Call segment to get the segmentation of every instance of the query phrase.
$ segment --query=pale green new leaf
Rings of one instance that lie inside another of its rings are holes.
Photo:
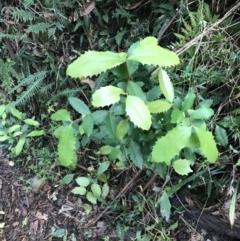
[[[176,172],[180,175],[186,175],[190,173],[191,171],[192,173],[192,169],[190,168],[191,162],[190,160],[184,159],[179,159],[173,162],[173,167],[175,171]]]
[[[41,130],[36,130],[31,132],[27,135],[28,137],[41,136],[45,134],[45,131]]]
[[[76,164],[76,152],[75,148],[76,138],[73,132],[72,126],[70,125],[68,125],[61,129],[61,131],[59,135],[58,152],[59,160],[61,164],[62,165],[69,168],[74,169]]]
[[[132,45],[131,46],[128,51],[128,55],[127,59],[130,60],[134,60],[139,62],[143,64],[162,66],[170,66],[175,65],[180,63],[179,58],[174,52],[168,50],[163,48],[158,45],[158,40],[154,37],[146,37],[146,38]]]
[[[132,161],[137,167],[142,168],[143,163],[143,159],[141,150],[139,145],[135,141],[131,140],[128,146],[129,154],[130,152],[130,157]]]
[[[100,154],[105,155],[109,154],[112,150],[114,148],[112,146],[106,145],[104,146],[102,146],[99,150]]]
[[[20,139],[19,140],[15,148],[15,152],[16,156],[20,154],[22,150],[25,143],[26,139],[27,138],[23,137]]]
[[[91,186],[92,193],[93,193],[96,198],[99,198],[101,195],[101,188],[99,184],[95,183],[94,182]]]
[[[105,172],[108,168],[110,164],[110,162],[108,161],[107,161],[100,163],[100,164],[98,168],[97,173],[99,175]]]
[[[98,203],[97,202],[97,199],[92,192],[87,192],[87,193],[86,197],[88,201],[94,204]]]
[[[182,105],[182,111],[185,111],[189,109],[193,106],[194,102],[194,101],[196,97],[195,93],[193,91],[189,91],[185,97],[183,102]]]
[[[32,119],[25,119],[24,122],[29,125],[31,125],[37,127],[41,124],[37,121]]]
[[[174,89],[171,81],[166,71],[161,68],[158,75],[160,88],[164,96],[168,101],[172,103],[174,98]]]
[[[90,113],[90,111],[87,105],[81,100],[75,97],[69,97],[68,99],[71,106],[79,113],[83,115],[91,114]]]
[[[203,105],[201,107],[195,110],[190,109],[187,111],[191,118],[192,119],[201,119],[206,120],[210,118],[214,113],[213,109],[210,108]]]
[[[15,131],[21,127],[22,126],[17,124],[12,126],[8,129],[8,133],[11,133]]]
[[[122,89],[121,89],[117,87],[109,85],[110,86],[102,87],[93,94],[92,98],[92,105],[95,107],[101,107],[108,106],[117,102],[120,100],[120,95],[125,93],[124,92]]]
[[[198,128],[200,129],[196,129],[196,133],[198,137],[200,144],[200,148],[207,159],[210,163],[215,163],[218,157],[218,150],[216,146],[216,143],[212,134],[212,133],[202,128]]]
[[[93,130],[93,121],[92,114],[90,114],[86,115],[83,119],[82,126],[84,131],[89,138],[91,134],[92,134]]]
[[[117,140],[121,140],[123,139],[127,132],[129,127],[129,123],[127,119],[123,119],[125,120],[121,120],[117,126],[116,131],[116,137],[119,139]]]
[[[57,121],[71,121],[70,114],[70,112],[65,109],[61,109],[56,112],[52,114],[51,119]]]
[[[104,183],[102,187],[102,194],[101,195],[104,200],[108,195],[110,190],[108,183]]]
[[[172,112],[171,117],[171,123],[180,123],[184,118],[185,117],[183,112],[178,109],[174,109]]]
[[[89,179],[86,177],[79,177],[75,179],[77,180],[76,181],[78,185],[83,187],[87,187],[90,183]]]
[[[84,187],[75,187],[71,192],[75,194],[84,195],[86,194],[86,188]]]
[[[145,103],[139,98],[135,96],[132,96],[128,95],[126,99],[126,112],[132,122],[138,127],[144,130],[149,130],[151,126],[151,115],[149,110]]]
[[[107,70],[117,66],[127,61],[127,54],[122,52],[123,53],[116,53],[108,51],[103,52],[93,51],[88,51],[82,55],[76,60],[68,66],[67,71],[67,75],[68,75],[74,78],[78,78],[90,76],[97,75]]]
[[[172,106],[173,105],[168,102],[161,100],[156,100],[151,102],[150,102],[147,104],[148,108],[151,113],[159,113],[164,112],[168,110],[172,107]]]
[[[13,107],[12,106],[11,111],[12,115],[21,120],[22,120],[22,114],[23,116],[22,112],[21,112],[15,108]]]
[[[181,150],[188,145],[189,140],[191,133],[191,127],[179,126],[178,126],[173,129],[169,131],[168,131],[167,135],[159,139],[156,143],[153,148],[152,154],[152,158],[153,162],[164,162],[168,165],[172,164],[171,163],[172,158],[173,158],[177,155],[178,155]]]
[[[228,138],[226,130],[218,125],[216,125],[215,131],[215,135],[216,139],[222,146],[226,147],[228,144]]]
[[[171,204],[169,200],[168,193],[167,195],[166,191],[163,191],[162,195],[160,199],[160,210],[162,217],[165,217],[166,219],[166,221],[168,221],[171,213]]]

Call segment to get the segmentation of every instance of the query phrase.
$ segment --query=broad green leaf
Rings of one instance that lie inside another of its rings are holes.
[[[176,172],[180,175],[186,175],[190,173],[191,171],[192,173],[192,169],[190,168],[191,162],[190,160],[184,159],[179,159],[173,162],[173,167],[175,171]]]
[[[108,111],[106,110],[98,110],[94,112],[93,111],[92,115],[94,123],[95,124],[97,125],[103,123],[105,120],[108,113]]]
[[[27,135],[28,137],[41,136],[45,134],[45,131],[41,130],[36,130],[31,132]]]
[[[146,100],[146,96],[143,92],[140,86],[132,81],[129,81],[128,84],[128,94],[132,96],[136,96],[143,100],[144,101]]]
[[[166,71],[162,69],[161,68],[158,75],[160,88],[164,96],[168,101],[172,103],[174,98],[174,89],[171,81]]]
[[[163,191],[162,195],[160,199],[160,210],[162,217],[164,217],[166,220],[167,221],[169,220],[171,212],[171,206],[168,195],[166,192],[167,191]]]
[[[133,76],[131,75],[138,69],[139,63],[139,62],[132,60],[127,60],[127,67],[129,76]]]
[[[81,100],[75,97],[69,97],[68,99],[71,106],[79,113],[83,115],[91,114],[90,113],[90,111],[87,105]]]
[[[158,99],[162,93],[159,87],[160,86],[156,86],[154,87],[148,91],[146,95],[147,101],[152,101]]]
[[[102,87],[93,94],[92,99],[93,97],[92,104],[95,107],[101,107],[108,106],[117,102],[120,100],[120,95],[125,93],[124,92],[122,89],[121,89],[117,87],[109,85],[110,86]]]
[[[135,165],[141,169],[143,164],[143,158],[141,150],[139,145],[135,141],[131,140],[128,146],[129,154],[130,152],[130,157],[132,161]]]
[[[99,198],[101,195],[101,188],[99,184],[95,183],[94,182],[91,186],[92,193],[93,193],[96,198]]]
[[[71,121],[70,112],[65,109],[61,109],[56,112],[52,114],[51,119],[57,121]]]
[[[182,104],[182,111],[186,111],[192,107],[194,103],[196,96],[194,92],[193,91],[189,91],[191,92],[188,92],[184,99],[183,103]]]
[[[158,40],[154,37],[146,37],[146,38],[132,45],[131,46],[128,51],[128,55],[127,59],[130,60],[134,60],[139,62],[143,64],[153,65],[164,66],[170,66],[174,65],[179,64],[179,57],[175,53],[163,48],[159,46],[158,45]]]
[[[26,119],[24,120],[23,120],[26,124],[31,125],[37,127],[41,124],[37,121],[32,119]]]
[[[132,96],[128,95],[126,99],[126,112],[132,122],[138,127],[144,130],[149,130],[151,126],[151,116],[150,112],[144,102],[139,98],[135,96]]]
[[[196,133],[199,139],[200,143],[200,148],[207,159],[210,163],[215,163],[218,157],[218,150],[216,146],[216,143],[212,134],[212,133],[202,128],[198,128],[197,130],[196,128]]]
[[[123,120],[121,120],[117,126],[116,129],[116,135],[118,139],[118,140],[122,140],[128,131],[129,125],[129,123],[127,119]]]
[[[79,186],[86,187],[90,184],[90,182],[88,178],[86,177],[78,177],[77,179],[76,177],[76,182],[77,182]]]
[[[192,149],[196,149],[200,147],[200,144],[199,139],[196,133],[191,133],[190,139],[189,140],[189,144],[188,142],[187,147],[191,148]]]
[[[184,118],[185,117],[183,112],[178,109],[174,109],[172,112],[171,117],[171,123],[180,123]]]
[[[210,108],[203,105],[201,107],[195,110],[189,109],[187,111],[191,118],[192,119],[202,119],[206,120],[210,118],[214,113],[213,109]]]
[[[10,137],[6,135],[0,137],[0,142],[2,142],[10,139]]]
[[[102,187],[102,194],[101,195],[104,200],[108,195],[110,190],[108,183],[104,183]]]
[[[215,131],[215,135],[216,139],[222,146],[226,147],[228,144],[228,137],[227,133],[225,129],[217,125],[216,126]]]
[[[6,105],[0,105],[0,116],[3,114],[6,108]]]
[[[16,146],[15,147],[15,153],[17,157],[21,152],[25,143],[26,139],[27,138],[23,137],[20,139],[19,140]]]
[[[187,146],[191,133],[191,127],[179,126],[178,126],[173,129],[169,131],[168,132],[166,136],[164,136],[157,141],[153,148],[152,154],[152,158],[153,162],[164,162],[168,165],[172,164],[171,163],[172,158],[179,154],[179,153],[183,148]]]
[[[65,127],[65,126],[62,125],[58,127],[54,130],[53,135],[54,133],[54,137],[55,135],[58,139],[60,135],[60,134]]]
[[[126,63],[122,63],[122,64],[115,67],[110,70],[112,73],[119,77],[124,78],[128,78],[128,74],[129,75]]]
[[[71,192],[75,194],[84,195],[86,194],[86,188],[84,187],[75,187]]]
[[[76,138],[73,132],[72,126],[70,125],[66,126],[63,127],[59,135],[58,152],[59,160],[61,164],[62,165],[71,169],[74,169],[76,164],[76,152],[75,148]]]
[[[90,114],[86,115],[83,119],[82,126],[84,130],[84,131],[89,138],[91,134],[92,134],[93,130],[93,121],[92,114]]]
[[[97,202],[97,199],[92,192],[87,192],[87,193],[86,197],[88,201],[94,204],[98,203]]]
[[[105,155],[109,154],[112,150],[114,148],[112,146],[106,145],[104,146],[102,146],[99,150],[100,154]]]
[[[105,172],[108,168],[110,164],[110,162],[108,161],[107,161],[100,163],[100,164],[98,168],[97,173],[99,175]]]
[[[161,100],[156,100],[151,102],[150,102],[147,104],[148,108],[151,113],[159,113],[164,112],[168,110],[172,107],[172,106],[173,105],[168,102]]]
[[[8,130],[8,133],[11,133],[15,131],[21,127],[21,126],[16,124],[16,125],[11,126]]]
[[[12,106],[11,111],[12,115],[21,120],[22,120],[22,114],[23,116],[22,112],[21,112],[15,108],[13,107]]]
[[[12,137],[15,137],[20,135],[24,133],[20,131],[16,131],[18,132],[13,133]]]
[[[118,156],[120,151],[119,148],[115,147],[111,150],[111,151],[108,156],[110,160],[114,161],[115,160],[116,160]]]
[[[109,135],[111,139],[115,139],[116,137],[116,130],[117,124],[116,117],[110,112],[109,112],[106,118],[105,123],[106,128]]]
[[[78,78],[90,76],[97,75],[107,70],[115,67],[127,61],[127,54],[122,52],[123,53],[116,53],[108,51],[103,52],[93,51],[89,51],[87,52],[86,52],[82,55],[76,60],[68,66],[67,71],[67,75],[68,75],[74,78]]]
[[[73,180],[74,174],[69,174],[65,175],[61,181],[62,186],[63,185],[67,185]]]

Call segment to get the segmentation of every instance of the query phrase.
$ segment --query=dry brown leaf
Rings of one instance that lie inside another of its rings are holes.
[[[41,212],[37,211],[36,215],[35,215],[37,219],[38,219],[42,220],[40,219],[45,220],[47,221],[48,217],[47,214],[42,214]]]
[[[88,15],[95,7],[95,0],[91,0],[91,1],[86,2],[83,7],[83,11],[80,12],[80,15],[83,16]]]
[[[89,85],[92,90],[95,86],[95,82],[92,80],[88,78],[81,78],[80,81],[81,84],[85,84],[85,83]]]

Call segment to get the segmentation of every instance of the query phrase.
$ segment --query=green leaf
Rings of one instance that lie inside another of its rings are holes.
[[[63,185],[67,185],[73,180],[74,174],[67,174],[67,176],[66,174],[62,180],[61,181],[62,186]]]
[[[201,107],[195,110],[190,109],[188,110],[187,111],[191,118],[192,119],[202,119],[206,120],[210,118],[214,113],[213,109],[210,108],[203,105]]]
[[[105,172],[108,168],[110,164],[110,162],[108,161],[107,161],[100,163],[100,164],[98,168],[97,173],[99,175]]]
[[[36,130],[31,132],[27,135],[28,137],[41,136],[45,134],[45,131],[41,130]]]
[[[58,152],[59,160],[61,164],[62,165],[71,169],[74,169],[76,165],[76,152],[75,148],[76,138],[73,132],[72,126],[70,125],[68,125],[61,129],[61,131],[59,135]]]
[[[171,206],[168,195],[166,192],[167,191],[163,191],[162,195],[160,199],[160,210],[162,217],[166,218],[166,221],[168,221],[170,217],[171,211]]]
[[[92,104],[95,107],[101,107],[108,106],[117,102],[120,100],[120,95],[125,93],[124,92],[121,88],[120,90],[120,88],[109,85],[110,86],[102,87],[93,94],[92,99],[93,97]]]
[[[6,135],[0,137],[0,142],[2,142],[10,139],[10,137]]]
[[[112,150],[114,148],[112,146],[106,145],[104,146],[102,146],[99,150],[100,154],[105,155],[109,154]]]
[[[132,96],[136,96],[143,100],[144,101],[146,100],[146,96],[143,92],[140,86],[132,81],[129,81],[128,84],[128,94]]]
[[[16,124],[16,125],[11,126],[8,130],[8,133],[11,133],[15,131],[21,127],[21,126]]]
[[[4,112],[6,108],[6,105],[0,105],[0,115],[1,117]]]
[[[218,157],[218,150],[216,146],[216,141],[215,143],[214,138],[212,134],[212,133],[202,128],[198,128],[197,130],[196,128],[196,133],[199,139],[200,143],[200,148],[207,159],[210,163],[215,163]]]
[[[92,206],[86,203],[80,206],[87,212],[85,213],[89,214],[92,210]]]
[[[173,167],[175,171],[176,172],[180,175],[186,175],[190,173],[191,171],[192,173],[192,169],[190,167],[191,163],[192,162],[186,159],[179,159],[173,162]]]
[[[97,75],[107,70],[117,66],[125,62],[126,62],[127,54],[125,53],[116,53],[108,51],[103,52],[93,51],[88,51],[82,55],[76,60],[68,66],[67,71],[67,75],[68,75],[74,78],[78,78],[90,76]]]
[[[93,121],[92,114],[90,114],[86,115],[83,119],[82,126],[84,130],[84,131],[89,138],[91,134],[92,134],[93,130]]]
[[[152,158],[153,162],[164,162],[168,165],[170,165],[172,158],[179,154],[179,153],[183,148],[187,146],[191,133],[191,127],[179,126],[178,126],[168,132],[167,135],[159,139],[156,143],[153,148],[152,154]]]
[[[189,91],[191,92],[188,92],[184,99],[183,103],[182,104],[182,111],[186,111],[192,107],[194,103],[196,96],[194,92],[193,91]]]
[[[225,129],[217,125],[216,126],[215,131],[215,135],[216,139],[222,146],[226,147],[228,144],[228,138],[227,133]]]
[[[13,133],[12,137],[15,137],[20,135],[23,134],[21,131],[16,131],[18,132]]]
[[[86,188],[84,187],[75,187],[71,192],[75,194],[84,195],[86,194]]]
[[[76,177],[76,182],[77,182],[79,186],[86,187],[90,184],[90,182],[88,178],[86,177],[78,177],[77,179]]]
[[[146,95],[147,101],[149,101],[149,102],[159,98],[161,94],[162,94],[160,89],[159,86],[156,86],[154,87],[148,91]]]
[[[25,143],[26,139],[27,138],[23,137],[20,139],[19,140],[16,146],[15,147],[15,153],[17,157],[21,152]]]
[[[184,118],[185,117],[183,112],[178,109],[174,109],[172,112],[171,117],[171,123],[180,123]]]
[[[150,112],[145,104],[140,98],[133,96],[128,95],[126,99],[126,110],[127,114],[132,122],[138,127],[139,127],[144,130],[149,130],[151,126],[151,116]]]
[[[126,64],[127,63],[122,63],[122,64],[115,67],[111,69],[111,72],[115,75],[122,78],[128,78],[128,73],[129,75],[128,70]]]
[[[172,103],[174,98],[174,89],[171,81],[170,80],[170,79],[166,71],[162,69],[161,68],[158,75],[160,88],[164,96],[168,101]]]
[[[117,147],[114,147],[111,151],[108,156],[111,161],[112,159],[112,161],[117,159],[118,156],[120,151]]]
[[[143,165],[143,158],[141,150],[139,145],[135,141],[131,140],[128,146],[129,154],[130,152],[130,157],[132,161],[135,165],[141,169]]]
[[[94,182],[91,186],[92,193],[93,193],[96,198],[99,198],[101,195],[101,188],[99,184],[95,183]]]
[[[116,137],[119,139],[117,140],[122,140],[128,131],[129,125],[129,123],[127,119],[123,120],[121,120],[117,126],[116,129]]]
[[[110,190],[108,183],[104,183],[102,187],[102,194],[101,195],[104,200],[108,195]]]
[[[94,204],[98,203],[97,202],[97,199],[92,192],[87,192],[87,193],[86,197],[88,201]]]
[[[37,127],[41,124],[39,122],[32,119],[26,119],[24,120],[23,120],[26,124],[31,125]]]
[[[113,139],[117,138],[116,137],[116,128],[117,124],[116,117],[110,112],[109,112],[106,118],[105,123],[106,129],[108,133],[110,138]]]
[[[68,99],[71,106],[79,113],[83,115],[91,114],[90,113],[90,111],[87,105],[81,100],[75,97],[69,97]]]
[[[134,60],[139,62],[143,64],[153,65],[164,66],[170,66],[174,65],[179,64],[179,57],[175,53],[163,48],[159,46],[158,45],[158,40],[154,37],[146,37],[146,38],[132,45],[131,46],[128,51],[128,55],[127,59],[130,60]]]
[[[22,114],[23,116],[22,112],[21,112],[15,108],[13,107],[12,106],[11,111],[12,115],[21,120],[22,120]]]
[[[64,109],[61,109],[56,112],[52,114],[51,119],[57,121],[71,121],[70,114],[70,112]]]
[[[148,108],[151,113],[159,113],[164,112],[168,110],[172,107],[172,104],[169,103],[165,101],[161,100],[156,100],[151,102],[150,102],[147,104]]]
[[[108,111],[104,110],[98,110],[94,112],[93,111],[92,115],[94,123],[95,124],[97,125],[103,123],[105,120],[108,113]]]

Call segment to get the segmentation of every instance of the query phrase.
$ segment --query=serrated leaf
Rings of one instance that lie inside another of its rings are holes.
[[[14,125],[12,126],[8,129],[8,133],[11,133],[15,131],[21,127],[20,125]]]
[[[132,161],[135,165],[141,169],[143,164],[143,158],[141,150],[139,145],[135,141],[131,140],[128,146],[129,154],[130,152],[130,157]]]
[[[87,105],[81,100],[75,97],[69,97],[68,99],[71,106],[79,113],[83,115],[86,115],[91,113]]]
[[[159,87],[160,86],[156,86],[154,87],[147,92],[146,97],[148,101],[152,101],[159,98],[162,93]]]
[[[88,201],[94,204],[98,203],[97,202],[97,199],[92,192],[87,192],[87,193],[86,197]]]
[[[159,46],[158,45],[158,40],[154,37],[146,37],[146,38],[132,45],[131,46],[128,51],[128,55],[127,59],[130,60],[134,60],[139,62],[143,64],[153,65],[164,66],[170,66],[174,65],[179,64],[179,57],[175,53],[163,48]]]
[[[16,146],[15,147],[15,153],[17,157],[21,152],[25,143],[26,139],[27,138],[23,137],[20,139],[19,140]]]
[[[109,154],[112,150],[114,148],[112,146],[106,145],[104,146],[102,146],[99,150],[100,154],[105,155]]]
[[[191,133],[191,127],[179,126],[178,126],[173,129],[169,131],[168,132],[166,136],[164,136],[157,141],[153,148],[152,155],[152,161],[155,162],[164,162],[168,165],[172,164],[171,163],[172,158],[173,158],[177,155],[178,155],[181,150],[188,145],[189,140]]]
[[[99,184],[95,183],[94,182],[91,186],[91,188],[93,195],[97,198],[99,198],[101,195],[101,188]]]
[[[159,113],[164,112],[168,110],[172,107],[172,104],[169,103],[165,101],[161,100],[156,100],[151,102],[150,102],[147,104],[148,108],[151,113]]]
[[[86,194],[86,188],[84,187],[75,187],[71,192],[75,194],[84,195]]]
[[[132,96],[136,96],[143,100],[144,101],[146,100],[146,96],[143,92],[140,86],[132,81],[129,81],[128,84],[128,94]]]
[[[36,130],[31,132],[27,135],[28,137],[41,136],[45,134],[46,133],[42,130]]]
[[[217,125],[216,124],[215,132],[215,136],[217,140],[222,146],[226,147],[228,144],[228,138],[227,133],[225,129]]]
[[[32,119],[26,119],[24,120],[23,120],[26,124],[31,125],[37,127],[41,124],[37,121]]]
[[[56,112],[52,114],[51,119],[57,121],[71,121],[70,114],[70,112],[64,109],[61,109]]]
[[[151,126],[151,116],[150,112],[144,102],[139,98],[135,96],[132,96],[128,95],[126,99],[126,112],[132,122],[138,127],[144,130],[149,130]]]
[[[78,78],[90,76],[97,75],[107,70],[117,66],[125,62],[126,62],[127,54],[122,52],[123,53],[116,53],[108,51],[103,52],[93,51],[88,51],[82,55],[76,60],[68,66],[67,71],[67,75],[68,75],[74,78]]]
[[[93,121],[92,114],[90,114],[86,115],[83,119],[82,126],[84,130],[84,131],[89,138],[91,134],[92,134],[93,130]]]
[[[102,87],[93,94],[92,99],[93,97],[92,104],[95,107],[101,107],[108,106],[117,102],[120,100],[120,95],[125,93],[124,92],[122,89],[121,89],[117,87],[109,85],[110,86]]]
[[[192,173],[192,169],[190,168],[191,162],[190,160],[184,159],[179,159],[173,162],[173,167],[175,171],[176,172],[180,175],[186,175],[190,173],[191,171]]]
[[[207,159],[210,163],[215,163],[218,157],[218,150],[216,146],[216,143],[212,134],[212,133],[202,128],[198,128],[200,129],[196,129],[196,133],[199,139],[200,143],[200,148]]]
[[[98,110],[94,112],[93,111],[92,115],[94,123],[94,124],[98,125],[96,124],[100,124],[105,121],[106,117],[107,117],[108,111],[104,110]]]
[[[185,111],[189,109],[193,106],[196,96],[194,92],[190,91],[191,92],[188,92],[184,99],[183,103],[182,104],[182,111]]]
[[[110,164],[110,162],[108,161],[107,161],[100,163],[100,164],[98,168],[97,173],[99,175],[105,172],[108,168]]]
[[[167,195],[166,191],[163,191],[162,195],[160,199],[160,210],[162,217],[164,217],[166,220],[167,221],[169,220],[171,212],[171,204],[169,200],[168,193]]]
[[[117,124],[116,117],[110,112],[109,112],[106,118],[105,123],[106,129],[111,139],[117,138],[116,137],[116,128]]]
[[[124,119],[126,120],[121,120],[117,126],[116,129],[116,137],[119,139],[117,140],[122,140],[126,134],[128,132],[129,124],[128,120]]]
[[[171,117],[171,123],[180,123],[184,118],[184,113],[178,109],[174,109],[172,112]]]
[[[162,69],[161,68],[158,75],[160,88],[164,96],[168,101],[172,103],[174,98],[174,89],[171,81],[166,71]]]
[[[67,176],[66,174],[62,180],[61,181],[62,186],[63,185],[67,185],[73,180],[74,174],[67,174]]]
[[[104,183],[102,187],[102,194],[101,195],[104,200],[108,195],[110,190],[108,183]]]
[[[87,187],[90,183],[89,179],[86,177],[79,177],[75,179],[77,180],[76,181],[78,185],[83,187]]]
[[[192,119],[201,119],[206,120],[210,118],[214,113],[213,109],[210,108],[203,105],[201,107],[195,110],[192,110],[190,109],[187,111],[191,118]]]
[[[61,128],[61,131],[59,135],[58,152],[59,160],[61,164],[62,165],[69,168],[74,169],[76,164],[76,152],[75,148],[76,138],[73,132],[72,126],[70,125],[66,126],[63,127],[65,128]]]
[[[23,116],[22,112],[21,112],[15,108],[13,107],[12,106],[11,111],[12,115],[21,120],[22,120],[22,114]]]

